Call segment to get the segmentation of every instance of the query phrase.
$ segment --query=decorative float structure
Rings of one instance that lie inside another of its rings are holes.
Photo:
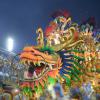
[[[51,84],[55,84],[56,80],[59,80],[60,83],[65,85],[63,86],[65,91],[65,93],[72,87],[78,86],[81,87],[83,83],[88,83],[89,81],[92,85],[95,91],[100,92],[100,42],[100,30],[96,29],[93,20],[93,18],[88,18],[90,19],[80,25],[76,24],[78,23],[73,22],[69,14],[65,11],[58,11],[52,15],[53,19],[46,28],[44,32],[41,27],[36,30],[37,36],[37,45],[33,46],[25,46],[23,50],[18,56],[20,60],[20,65],[24,65],[22,67],[18,67],[13,65],[10,67],[14,70],[11,71],[13,72],[17,71],[17,79],[16,83],[22,94],[27,96],[30,98],[34,97],[34,95],[38,97],[42,92],[46,88]]]

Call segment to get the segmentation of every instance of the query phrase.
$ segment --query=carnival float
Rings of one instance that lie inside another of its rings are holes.
[[[9,66],[10,73],[8,73],[9,77],[7,79],[3,80],[0,89],[1,95],[2,93],[2,98],[5,98],[4,94],[8,93],[8,95],[9,93],[12,100],[13,100],[14,96],[19,95],[19,100],[23,100],[22,99],[23,96],[31,100],[36,100],[36,98],[39,98],[42,93],[51,86],[53,86],[58,82],[62,85],[65,95],[69,92],[71,88],[79,87],[82,92],[82,88],[83,84],[88,85],[89,83],[91,84],[90,88],[92,92],[100,93],[100,29],[97,28],[95,24],[94,18],[91,17],[87,20],[80,24],[73,22],[71,17],[69,13],[65,11],[58,11],[53,14],[52,15],[52,19],[45,29],[43,30],[40,26],[36,31],[36,41],[36,45],[26,46],[24,48],[20,54],[19,52],[19,54],[9,58],[9,60],[5,60],[0,58],[0,65],[2,65],[2,68],[5,67],[4,64],[10,64]],[[13,80],[9,79],[15,75],[15,79]],[[18,64],[15,63],[15,57],[17,61]]]

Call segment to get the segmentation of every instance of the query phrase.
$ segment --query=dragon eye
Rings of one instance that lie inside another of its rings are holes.
[[[34,53],[35,52],[31,50],[30,52]]]

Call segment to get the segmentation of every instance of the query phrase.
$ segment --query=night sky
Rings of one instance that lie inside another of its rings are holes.
[[[91,16],[94,16],[97,22],[97,24],[100,28],[100,0],[0,0],[0,47],[7,49],[6,48],[6,41],[8,37],[12,37],[14,40],[14,49],[13,51],[17,53],[21,51],[25,45],[34,45],[35,42],[34,37],[35,32],[38,27],[39,26],[41,26],[44,30],[47,24],[48,26],[49,21],[51,20],[50,16],[53,12],[61,9],[61,10],[65,9],[69,11],[71,14],[73,21],[80,23],[81,20],[86,19]]]

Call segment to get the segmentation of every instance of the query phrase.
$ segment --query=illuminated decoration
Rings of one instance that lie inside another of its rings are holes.
[[[12,72],[16,71],[16,78],[17,78],[16,82],[16,86],[18,86],[21,90],[23,95],[27,96],[31,98],[34,94],[38,96],[49,86],[56,84],[56,80],[59,80],[60,83],[65,85],[66,88],[64,92],[71,88],[72,87],[78,86],[80,87],[85,83],[91,82],[91,84],[94,89],[94,91],[98,88],[100,87],[99,81],[100,77],[100,49],[100,30],[96,29],[94,24],[92,18],[90,18],[85,22],[80,25],[79,25],[71,20],[73,19],[71,18],[69,13],[65,11],[58,11],[52,15],[52,20],[43,32],[42,28],[38,28],[36,31],[37,37],[37,45],[33,46],[25,46],[22,52],[18,55],[20,61],[19,63],[24,66],[20,67],[16,66],[15,67],[13,62],[11,69],[12,68],[13,68]],[[96,78],[97,81],[98,79],[98,83],[94,82]]]

